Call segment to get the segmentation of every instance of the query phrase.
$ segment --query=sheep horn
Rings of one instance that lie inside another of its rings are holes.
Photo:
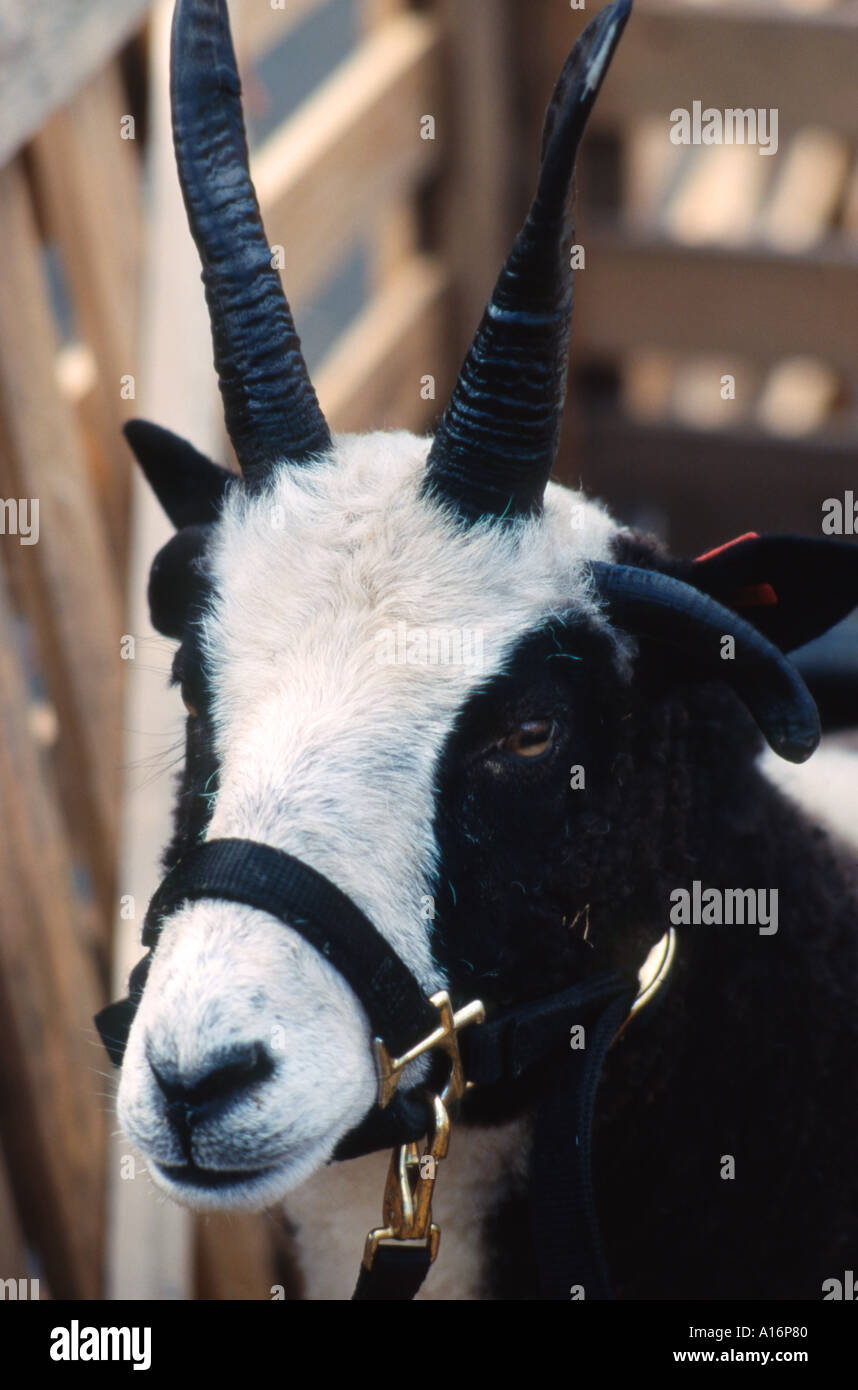
[[[503,268],[429,452],[424,491],[449,505],[466,522],[492,516],[507,519],[538,513],[556,452],[564,400],[572,306],[573,277],[569,263],[572,229],[571,203],[576,155],[588,117],[628,17],[632,0],[616,0],[586,25],[559,77],[546,117],[540,175],[532,206]]]
[[[211,322],[215,361],[229,434],[245,478],[258,483],[280,459],[300,464],[330,449],[331,439],[305,364],[292,316],[271,257],[249,171],[247,144],[240,99],[240,87],[225,0],[178,0],[173,20],[171,58],[171,96],[175,152],[188,220],[200,256]]]
[[[727,681],[747,706],[772,749],[785,759],[797,763],[805,761],[817,747],[821,734],[817,707],[798,671],[772,642],[743,618],[690,585],[660,572],[594,561],[590,567],[597,592],[616,621],[630,632],[675,646],[705,667],[709,675]],[[735,648],[731,659],[721,659],[722,640],[727,636],[734,638]]]

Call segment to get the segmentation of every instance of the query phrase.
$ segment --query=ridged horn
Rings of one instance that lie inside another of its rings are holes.
[[[225,0],[178,0],[173,19],[171,55],[171,95],[174,145],[188,220],[201,259],[217,370],[228,431],[245,478],[259,482],[278,460],[302,463],[329,450],[332,441],[306,367],[291,312],[275,270],[250,175],[240,87]]]
[[[743,618],[692,586],[660,572],[594,561],[590,567],[597,591],[615,620],[630,632],[678,647],[713,676],[729,683],[747,706],[772,749],[787,761],[802,763],[814,752],[821,735],[819,716],[813,699],[798,671],[773,643]],[[721,659],[723,637],[733,636],[736,650],[730,659]]]
[[[533,203],[501,272],[430,450],[424,491],[447,504],[468,523],[484,517],[510,519],[538,512],[556,454],[565,392],[573,290],[570,250],[573,238],[571,209],[575,160],[586,122],[628,17],[632,0],[616,0],[587,25],[574,47],[557,82],[545,121],[541,170]]]

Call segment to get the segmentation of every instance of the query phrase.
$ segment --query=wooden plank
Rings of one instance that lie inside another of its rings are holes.
[[[51,0],[50,5],[35,4],[30,0],[0,0],[0,165],[6,162],[42,125],[52,112],[73,94],[92,74],[99,70],[141,24],[152,0]]]
[[[777,0],[754,0],[740,8],[687,4],[687,0],[638,0],[594,113],[594,126],[617,125],[656,113],[664,116],[666,133],[671,110],[681,107],[691,109],[694,99],[721,110],[730,107],[778,108],[780,133],[806,123],[818,124],[851,135],[858,135],[858,107],[854,99],[855,73],[858,68],[858,5],[852,0],[818,12],[797,12]],[[575,37],[592,11],[573,11],[562,4],[551,7],[551,34],[545,61],[555,76]]]
[[[387,428],[424,429],[439,412],[449,390],[451,365],[448,350],[449,280],[440,264],[429,257],[411,257],[342,336],[317,373],[316,385],[323,410],[335,429],[343,432]],[[421,398],[421,380],[429,374],[435,378],[435,399]]]
[[[121,121],[129,113],[117,65],[113,64],[87,83],[68,106],[56,114],[32,143],[32,161],[46,213],[47,234],[59,247],[72,298],[78,331],[92,351],[98,369],[97,408],[103,416],[105,436],[100,443],[110,462],[103,478],[109,530],[117,564],[126,540],[129,466],[128,453],[121,436],[121,425],[138,407],[121,392],[122,377],[135,377],[139,288],[140,239],[143,216],[136,140],[122,139]]]
[[[849,243],[832,237],[812,255],[773,254],[754,248],[683,247],[664,237],[650,237],[591,226],[581,236],[587,252],[586,270],[577,277],[573,349],[576,354],[615,355],[644,344],[685,351],[741,351],[742,355],[767,362],[787,354],[806,352],[810,343],[818,355],[852,376],[858,366],[858,325],[853,314],[844,313],[844,305],[858,302],[858,265]]]
[[[840,386],[838,375],[812,356],[793,357],[778,365],[766,380],[757,405],[757,420],[766,428],[778,435],[803,435],[822,426],[835,408],[839,396]]]
[[[420,235],[420,218],[413,191],[386,204],[379,212],[370,231],[368,251],[370,294],[380,291],[406,258],[417,251]],[[408,9],[408,0],[360,0],[360,20],[362,32],[369,36]]]
[[[264,1301],[272,1299],[272,1288],[278,1282],[275,1261],[274,1221],[269,1214],[218,1213],[199,1217],[196,1230],[197,1285],[196,1297],[201,1300]]]
[[[73,868],[63,830],[28,724],[29,693],[18,663],[14,620],[0,573],[0,697],[4,734],[0,747],[0,883],[0,1050],[5,1061],[0,1073],[0,1112],[3,1116],[3,1138],[27,1234],[38,1249],[56,1297],[96,1298],[100,1290],[103,1209],[105,1117],[103,1072],[90,1019],[103,998],[76,913]]]
[[[835,133],[814,127],[799,131],[784,152],[785,157],[777,171],[770,200],[763,212],[760,229],[763,237],[771,246],[790,251],[809,251],[832,224],[843,199],[851,155],[849,143]]]
[[[297,26],[326,4],[329,0],[273,0],[234,0],[230,7],[230,16],[240,64],[260,57],[283,41]]]
[[[190,236],[175,171],[169,115],[168,63],[172,0],[159,0],[153,11],[149,63],[150,131],[148,146],[150,203],[144,262],[138,403],[140,413],[186,436],[205,452],[215,452],[222,416],[212,362],[208,322],[197,253]],[[115,914],[113,996],[124,994],[129,971],[141,956],[140,931],[144,908],[160,878],[159,858],[169,834],[174,788],[168,753],[182,738],[181,707],[167,684],[173,644],[158,636],[150,626],[146,596],[147,576],[154,555],[171,535],[171,525],[137,469],[132,478],[127,631],[136,637],[137,657],[128,666],[124,695],[123,768],[117,896],[130,895],[137,909],[134,919]],[[131,1149],[119,1132],[111,1139],[108,1200],[107,1297],[116,1300],[181,1300],[193,1297],[191,1213],[164,1199],[138,1160],[139,1177],[123,1182],[119,1162]]]
[[[754,148],[722,145],[714,147],[691,147],[692,158],[683,166],[682,175],[665,198],[659,221],[665,232],[686,244],[704,244],[718,241],[719,245],[737,245],[750,241],[770,171],[768,160],[761,159]]]
[[[854,485],[856,446],[855,435],[829,433],[808,438],[782,440],[752,429],[717,433],[672,425],[642,426],[622,418],[596,419],[573,403],[556,472],[559,480],[582,486],[592,495],[602,497],[623,520],[632,521],[661,507],[669,518],[669,539],[678,553],[697,554],[742,530],[821,534],[822,502]]]
[[[253,162],[253,174],[270,244],[286,246],[286,279],[292,305],[304,304],[345,257],[387,199],[419,186],[437,163],[437,142],[420,139],[420,115],[437,109],[439,37],[433,20],[414,14],[393,21],[367,40],[259,150]]]
[[[123,625],[109,553],[72,415],[54,383],[55,331],[24,177],[17,162],[0,171],[0,243],[4,248],[4,273],[0,280],[0,407],[7,444],[0,469],[0,484],[6,497],[39,499],[39,543],[24,548],[29,581],[26,587],[28,610],[38,636],[40,658],[60,720],[66,815],[89,852],[89,862],[103,904],[110,902],[114,872],[119,749],[120,638]]]
[[[516,220],[512,196],[519,155],[519,134],[511,99],[514,56],[510,34],[510,10],[505,0],[481,0],[479,5],[463,5],[460,0],[439,0],[438,9],[445,31],[444,76],[440,127],[444,140],[444,174],[439,190],[439,245],[456,287],[452,302],[451,351],[456,367],[469,345],[513,238]],[[535,153],[528,168],[528,186],[532,189],[536,173]]]
[[[26,1248],[26,1243],[16,1208],[9,1171],[2,1148],[0,1148],[0,1266],[3,1278],[31,1278],[33,1272]]]

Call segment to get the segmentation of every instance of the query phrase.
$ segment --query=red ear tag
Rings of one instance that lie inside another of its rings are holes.
[[[775,590],[769,583],[760,583],[740,588],[731,600],[731,606],[738,608],[749,607],[764,607],[776,606],[779,601]],[[749,532],[733,539],[697,557],[694,562],[696,564],[705,562],[746,541],[759,538],[759,533]]]
[[[707,552],[696,557],[694,563],[701,563],[711,559],[729,549],[748,540],[759,538],[759,533],[753,532],[749,532],[736,537],[721,545]]]

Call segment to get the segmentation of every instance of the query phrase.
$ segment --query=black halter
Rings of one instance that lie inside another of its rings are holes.
[[[339,1145],[333,1158],[346,1159],[396,1145],[385,1195],[383,1226],[370,1234],[354,1298],[360,1300],[411,1299],[420,1287],[437,1250],[438,1230],[430,1222],[435,1163],[447,1153],[448,1105],[460,1099],[466,1085],[503,1086],[549,1066],[552,1079],[536,1125],[531,1198],[534,1239],[543,1298],[568,1300],[577,1285],[588,1299],[611,1298],[592,1193],[590,1140],[596,1092],[606,1052],[640,1000],[637,978],[616,971],[593,977],[554,996],[485,1018],[478,1001],[456,1012],[445,993],[428,997],[414,975],[362,911],[326,877],[293,856],[260,842],[222,838],[195,846],[169,872],[153,896],[144,921],[143,943],[149,950],[131,974],[128,997],[103,1009],[94,1021],[113,1063],[119,1067],[164,920],[186,902],[204,898],[226,900],[263,910],[302,935],[346,980],[367,1014],[375,1040],[380,1095],[367,1116]],[[431,1056],[430,1084],[400,1091],[397,1083],[410,1062],[423,1055]],[[579,1052],[570,1047],[570,1029],[584,1024],[588,1046]],[[415,1143],[428,1133],[431,1168],[424,1167]],[[476,1021],[480,1026],[458,1036],[460,1028]]]

